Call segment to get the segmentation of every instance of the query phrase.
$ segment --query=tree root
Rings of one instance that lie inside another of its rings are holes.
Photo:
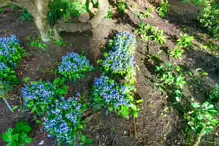
[[[55,35],[55,39],[58,40],[60,39],[60,32],[64,32],[62,31],[69,32],[73,32],[71,33],[77,32],[81,32],[90,30],[96,28],[103,20],[107,14],[109,5],[108,0],[98,0],[99,4],[98,12],[97,13],[89,22],[83,23],[67,23],[61,22],[55,25],[54,26],[55,32],[54,30]]]

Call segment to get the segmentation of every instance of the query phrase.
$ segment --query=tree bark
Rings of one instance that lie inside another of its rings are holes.
[[[42,41],[46,42],[50,41],[49,33],[50,27],[48,23],[47,16],[47,14],[49,10],[49,2],[50,4],[51,0],[17,0],[17,2],[21,4],[23,7],[27,9],[29,13],[33,16],[34,20],[34,22],[40,34]]]

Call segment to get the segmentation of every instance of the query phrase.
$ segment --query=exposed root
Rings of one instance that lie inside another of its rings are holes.
[[[67,32],[73,32],[71,33],[77,32],[81,32],[90,30],[97,27],[103,20],[107,14],[109,5],[108,0],[98,0],[99,4],[98,12],[97,13],[89,22],[85,23],[67,23],[61,22],[57,24],[54,27],[55,31],[55,39],[58,40],[60,39],[60,35],[59,37],[60,32],[64,31]]]

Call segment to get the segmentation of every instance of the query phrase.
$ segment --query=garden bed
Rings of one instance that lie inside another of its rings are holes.
[[[182,116],[182,114],[173,109],[169,102],[167,97],[156,87],[153,79],[156,77],[155,69],[155,65],[159,65],[160,61],[153,63],[148,61],[148,55],[156,55],[159,51],[164,50],[159,56],[164,63],[170,61],[170,56],[168,55],[167,50],[174,47],[177,38],[179,38],[182,31],[194,36],[196,40],[193,43],[194,49],[185,52],[185,57],[181,60],[171,60],[175,64],[180,64],[185,72],[195,72],[199,67],[209,75],[205,77],[196,76],[199,82],[186,85],[184,92],[185,96],[199,97],[202,101],[219,80],[219,73],[216,69],[216,65],[219,61],[218,55],[213,55],[214,51],[210,52],[200,49],[200,42],[205,44],[208,40],[204,37],[202,29],[194,22],[193,17],[187,17],[187,10],[195,17],[197,8],[190,5],[180,5],[174,1],[170,1],[170,6],[171,15],[165,19],[161,19],[158,15],[154,13],[154,18],[148,18],[143,20],[144,23],[153,25],[163,30],[167,38],[167,42],[164,47],[154,42],[146,42],[137,36],[137,46],[135,54],[135,59],[137,68],[136,83],[137,90],[136,95],[138,99],[142,99],[145,101],[140,105],[140,109],[139,117],[134,119],[124,119],[104,109],[98,112],[90,110],[87,117],[89,121],[86,127],[85,134],[93,140],[93,145],[132,146],[187,145],[185,135],[186,123]],[[28,77],[33,81],[37,81],[41,79],[44,81],[53,81],[56,77],[54,70],[58,68],[57,63],[60,63],[63,56],[70,52],[83,53],[90,61],[93,66],[97,66],[97,60],[103,58],[103,48],[108,42],[110,36],[116,32],[122,32],[127,31],[134,34],[139,20],[133,12],[129,10],[125,15],[124,19],[117,18],[113,19],[107,19],[95,29],[91,31],[80,33],[62,33],[61,35],[67,46],[60,46],[49,42],[45,50],[35,47],[29,46],[33,40],[37,36],[37,32],[32,22],[26,22],[22,23],[19,15],[19,11],[12,11],[7,8],[4,13],[0,15],[0,37],[7,36],[13,34],[17,36],[20,41],[21,45],[27,52],[27,56],[22,60],[20,65],[17,70],[18,77],[22,81]],[[55,139],[49,138],[41,125],[36,124],[32,114],[28,113],[23,115],[20,110],[11,113],[2,100],[0,106],[0,133],[6,132],[9,127],[14,127],[17,121],[24,119],[31,123],[33,130],[31,135],[34,139],[33,146],[38,145],[43,142],[45,146],[57,145]],[[87,77],[69,85],[69,92],[70,96],[74,96],[78,92],[89,97],[93,87],[95,77],[100,77],[100,71],[94,71],[87,74]],[[18,106],[23,105],[23,98],[20,93],[24,83],[23,81],[15,91],[11,92],[8,100],[11,106]],[[211,135],[206,137],[202,144],[210,146],[214,142],[218,144],[216,134],[217,130]],[[182,17],[187,23],[181,23],[178,17]],[[128,4],[130,8],[133,5],[134,1],[130,0]],[[143,12],[143,8],[139,3],[138,10]],[[178,13],[174,13],[178,7],[180,7]],[[1,138],[0,145],[5,145]],[[190,12],[193,8],[195,10]]]

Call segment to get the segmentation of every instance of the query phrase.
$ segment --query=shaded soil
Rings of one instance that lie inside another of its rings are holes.
[[[21,82],[25,77],[30,77],[32,81],[36,81],[40,79],[53,81],[57,76],[54,72],[57,68],[57,63],[61,61],[61,57],[72,51],[80,53],[83,52],[90,60],[95,67],[97,59],[101,57],[103,51],[101,49],[106,43],[110,34],[115,31],[119,32],[124,31],[134,32],[138,23],[142,21],[148,24],[152,24],[160,29],[163,29],[168,40],[166,46],[162,47],[152,42],[145,42],[137,37],[137,47],[135,55],[137,66],[137,96],[145,101],[141,106],[141,111],[138,118],[126,120],[104,110],[97,112],[91,111],[91,116],[85,132],[93,141],[93,146],[155,146],[164,145],[168,146],[183,145],[187,145],[185,137],[185,131],[186,125],[182,118],[183,116],[175,110],[169,104],[166,96],[162,95],[158,88],[154,86],[153,78],[155,78],[154,70],[156,66],[163,62],[153,63],[148,60],[148,55],[156,55],[158,51],[164,50],[159,56],[164,62],[171,61],[175,64],[179,64],[185,68],[185,73],[189,71],[195,72],[196,68],[202,68],[203,71],[207,72],[209,76],[201,79],[201,84],[190,83],[184,92],[188,96],[196,96],[205,98],[205,96],[214,85],[219,82],[219,72],[216,68],[216,64],[219,64],[219,59],[217,55],[213,55],[206,51],[199,49],[200,43],[204,43],[208,40],[201,34],[202,30],[194,19],[200,8],[195,7],[191,5],[185,5],[173,0],[170,0],[170,15],[166,19],[162,19],[154,12],[154,18],[148,18],[143,20],[139,20],[133,10],[129,10],[125,16],[113,19],[107,19],[99,26],[94,30],[82,33],[63,33],[62,36],[67,45],[65,48],[52,43],[47,44],[49,47],[44,50],[37,48],[30,47],[31,39],[37,37],[37,31],[32,22],[22,23],[19,15],[19,11],[14,12],[7,8],[4,13],[0,15],[0,37],[15,34],[20,40],[22,45],[28,53],[28,57],[24,58],[17,72]],[[42,126],[35,124],[34,120],[29,113],[22,115],[20,111],[12,113],[9,111],[3,101],[0,102],[0,133],[6,132],[9,127],[14,127],[16,122],[21,119],[25,119],[32,123],[33,130],[34,143],[30,145],[36,146],[44,140],[44,146],[57,146],[55,140],[47,138],[47,134],[43,130]],[[183,60],[171,60],[166,51],[174,47],[176,39],[180,37],[180,33],[185,31],[184,27],[194,24],[186,30],[192,33],[198,41],[194,41],[193,46],[194,49],[189,50]],[[86,79],[83,79],[74,84],[69,84],[70,88],[70,95],[74,96],[77,92],[86,95],[91,91],[94,77],[101,75],[98,71],[88,74]],[[9,103],[13,106],[18,105],[22,105],[22,99],[21,94],[22,83],[17,90],[11,93],[12,98],[9,99]],[[143,1],[138,1],[138,11],[144,11],[145,8],[151,5],[145,2],[142,6]],[[205,138],[210,142],[214,142],[217,137],[214,134]],[[130,8],[134,5],[134,1],[130,0],[128,4]],[[5,145],[0,138],[0,145],[3,146]],[[204,141],[202,145],[206,145]],[[207,145],[212,145],[208,142]]]

